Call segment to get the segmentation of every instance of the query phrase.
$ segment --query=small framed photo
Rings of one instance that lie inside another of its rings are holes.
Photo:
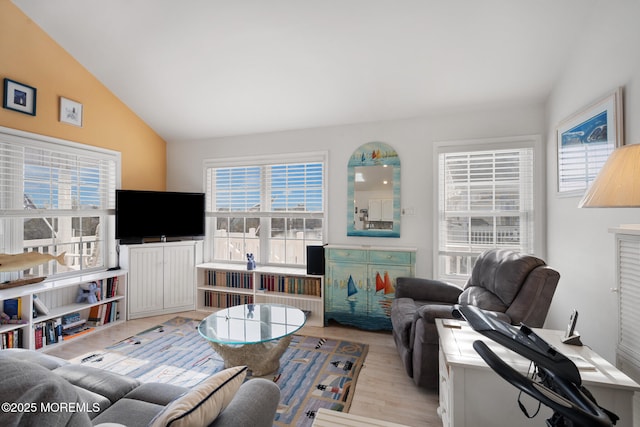
[[[60,122],[66,123],[77,126],[82,127],[83,106],[82,104],[60,96]]]
[[[4,81],[4,89],[3,108],[9,109],[15,111],[34,116],[36,115],[36,88],[5,78]]]

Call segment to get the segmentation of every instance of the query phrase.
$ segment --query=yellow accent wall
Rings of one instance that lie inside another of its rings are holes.
[[[37,88],[36,117],[6,109],[0,107],[0,126],[21,130],[118,151],[122,153],[122,178],[121,185],[123,189],[166,190],[166,142],[37,25],[8,0],[0,0],[0,89],[4,98],[4,77]],[[83,104],[83,126],[79,127],[59,122],[59,96],[70,99]]]

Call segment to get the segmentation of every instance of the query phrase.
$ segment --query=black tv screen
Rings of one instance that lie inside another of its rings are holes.
[[[116,239],[120,239],[122,243],[142,243],[144,239],[181,238],[195,238],[205,236],[205,193],[168,192],[156,191],[122,190],[116,190]]]

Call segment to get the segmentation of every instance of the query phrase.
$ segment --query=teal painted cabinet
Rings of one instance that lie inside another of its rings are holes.
[[[406,248],[400,249],[351,247],[347,246],[327,245],[325,249],[325,326],[330,320],[368,330],[391,330],[390,310],[392,301],[395,296],[396,277],[406,276],[411,277],[415,275],[415,249]]]

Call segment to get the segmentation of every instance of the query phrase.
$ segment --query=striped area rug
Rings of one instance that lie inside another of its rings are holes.
[[[281,400],[274,426],[310,426],[318,409],[323,408],[347,412],[352,399],[358,374],[363,365],[369,345],[346,341],[296,335],[282,357],[280,370],[272,376],[281,389]],[[177,317],[97,352],[88,353],[73,360],[73,361],[131,376],[143,382],[158,382],[191,387],[224,368],[222,359],[199,334],[196,329],[200,321],[182,317]]]

